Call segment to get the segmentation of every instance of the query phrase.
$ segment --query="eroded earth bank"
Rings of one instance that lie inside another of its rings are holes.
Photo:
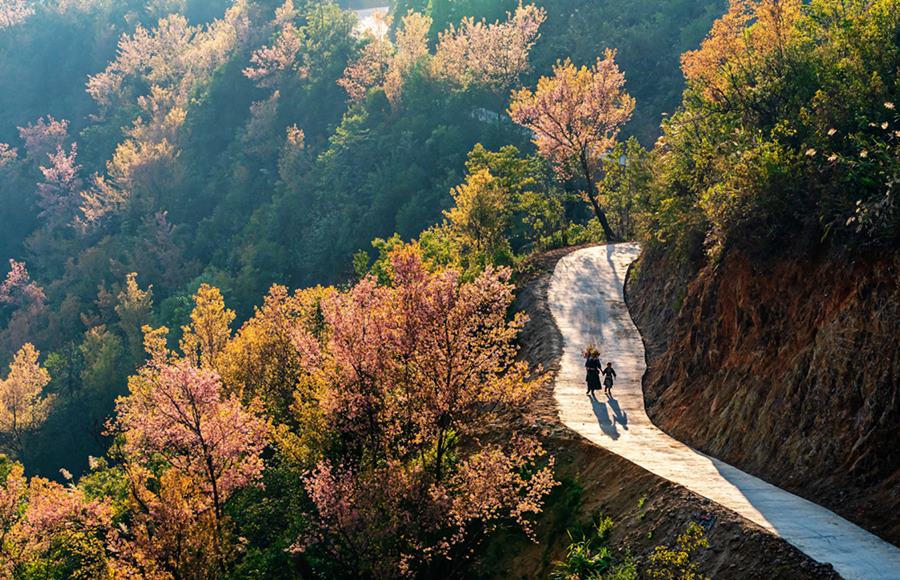
[[[850,257],[837,251],[778,252],[780,257],[753,256],[739,251],[725,252],[716,260],[706,259],[698,244],[692,249],[678,251],[650,248],[632,269],[627,288],[629,308],[647,346],[648,370],[643,386],[650,419],[673,437],[783,488],[819,503],[898,546],[900,542],[900,524],[895,516],[900,505],[900,450],[895,439],[900,429],[898,390],[900,383],[900,277],[900,258],[895,254]]]

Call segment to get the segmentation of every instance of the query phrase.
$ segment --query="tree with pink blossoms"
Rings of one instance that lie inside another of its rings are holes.
[[[149,333],[148,348],[157,355],[129,383],[130,394],[117,402],[117,418],[110,424],[113,431],[121,433],[132,492],[140,513],[136,534],[147,553],[154,553],[170,567],[177,567],[184,559],[172,551],[172,534],[198,522],[208,522],[209,545],[202,549],[211,550],[215,566],[223,566],[228,552],[224,538],[224,507],[229,498],[240,488],[259,484],[263,466],[261,453],[267,442],[267,423],[254,412],[244,408],[237,396],[225,396],[218,373],[211,370],[201,370],[185,362],[170,361],[165,350],[153,346],[155,333]],[[164,467],[160,475],[160,461]]]
[[[46,119],[42,117],[35,122],[18,128],[19,136],[23,143],[29,160],[37,166],[47,163],[47,157],[63,148],[68,137],[68,130],[69,122],[65,120],[57,120],[53,117],[48,115]]]
[[[24,343],[35,340],[35,335],[41,333],[40,323],[46,313],[46,296],[44,290],[32,279],[24,262],[10,260],[10,269],[0,286],[0,319],[7,323],[0,333],[0,352],[16,352]]]
[[[0,574],[4,577],[62,577],[85,578],[113,577],[109,563],[113,560],[118,533],[113,524],[113,508],[107,500],[90,498],[80,489],[72,485],[65,486],[39,477],[26,481],[20,464],[12,464],[9,469],[4,482],[0,481]],[[4,470],[0,460],[0,476]]]
[[[520,76],[529,70],[529,54],[539,36],[538,30],[546,18],[546,11],[533,5],[520,5],[513,14],[509,14],[506,21],[489,24],[469,18],[464,19],[458,28],[453,27],[441,33],[431,65],[436,78],[450,83],[463,92],[474,86],[485,89],[499,96],[504,96],[519,80]]]
[[[541,154],[556,166],[559,176],[566,178],[579,174],[585,180],[585,195],[603,229],[608,241],[616,241],[618,237],[610,226],[598,196],[596,182],[603,157],[611,151],[623,126],[631,117],[636,102],[625,90],[625,78],[615,62],[616,51],[607,50],[605,56],[592,67],[577,67],[568,60],[555,64],[552,77],[541,77],[535,92],[525,88],[513,93],[509,111],[512,120],[532,131],[534,142]]]
[[[24,22],[34,14],[34,8],[25,0],[0,0],[0,30],[18,25]]]
[[[73,144],[68,152],[60,145],[55,152],[48,154],[49,164],[40,166],[40,170],[43,176],[43,181],[37,184],[38,204],[42,211],[39,215],[52,228],[63,226],[74,226],[76,216],[82,202],[82,190],[84,184],[79,174],[82,167],[77,162],[77,144]]]
[[[18,150],[5,143],[0,143],[0,171],[10,166],[18,160]]]
[[[0,285],[0,303],[28,309],[34,308],[41,309],[46,299],[44,291],[33,281],[24,262],[9,260],[10,270],[4,280]]]
[[[433,20],[428,16],[412,11],[402,18],[393,43],[386,39],[371,39],[363,48],[357,58],[349,63],[338,83],[348,94],[349,99],[353,102],[361,101],[371,88],[383,88],[386,97],[395,110],[401,105],[403,86],[410,74],[430,58],[428,47],[428,35]]]
[[[257,483],[262,469],[260,454],[266,443],[266,423],[241,405],[237,397],[225,397],[217,372],[197,369],[185,363],[175,363],[159,369],[149,367],[130,380],[130,395],[118,401],[115,426],[125,434],[125,449],[130,457],[141,460],[162,457],[175,469],[195,481],[210,507],[220,516],[225,502],[237,488]]]
[[[306,487],[316,508],[318,529],[298,543],[297,550],[321,546],[359,575],[395,575],[425,570],[429,564],[452,556],[459,545],[477,540],[470,535],[476,523],[486,530],[509,518],[527,525],[528,515],[540,512],[542,500],[555,483],[538,442],[516,435],[505,445],[480,443],[479,438],[501,411],[519,411],[545,379],[518,359],[514,340],[525,320],[522,314],[506,319],[514,295],[506,272],[489,270],[471,282],[464,282],[457,270],[429,272],[417,248],[405,247],[391,255],[391,283],[380,287],[372,277],[323,303],[328,338],[321,344],[300,330],[295,341],[315,380],[322,386],[321,408],[341,445],[306,478]]]
[[[357,58],[349,63],[344,72],[343,76],[338,81],[338,85],[346,91],[349,101],[354,103],[363,101],[369,90],[375,87],[384,86],[385,80],[394,55],[394,45],[386,39],[371,38],[361,50]]]
[[[297,57],[301,48],[301,40],[299,31],[291,21],[286,21],[281,27],[276,34],[271,45],[258,48],[251,56],[251,66],[244,69],[244,73],[247,78],[255,82],[257,86],[271,88],[279,85],[285,75],[291,74],[301,77],[304,73],[297,62]]]

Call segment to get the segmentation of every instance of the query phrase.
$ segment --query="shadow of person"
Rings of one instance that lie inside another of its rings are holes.
[[[623,429],[627,430],[627,413],[623,412],[617,400],[613,398],[611,394],[607,394],[608,403],[613,413],[613,422],[621,425]]]
[[[590,396],[593,411],[598,420],[600,427],[604,434],[615,440],[619,438],[619,434],[614,423],[611,420],[607,411],[605,404],[597,400],[596,396]]]

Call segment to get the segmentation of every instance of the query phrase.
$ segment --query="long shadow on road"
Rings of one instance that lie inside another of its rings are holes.
[[[604,434],[605,434],[614,440],[618,439],[620,436],[615,424],[610,418],[605,404],[597,399],[595,395],[591,394],[589,397],[592,405],[593,411],[598,420],[600,427]]]
[[[613,418],[614,422],[622,426],[623,430],[628,430],[627,422],[628,424],[627,413],[623,412],[617,400],[610,395],[607,395],[608,403],[613,413]]]

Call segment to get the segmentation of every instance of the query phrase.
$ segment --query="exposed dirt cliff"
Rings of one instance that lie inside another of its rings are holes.
[[[900,448],[897,444],[900,416],[900,253],[855,257],[833,251],[815,255],[796,255],[765,261],[734,250],[713,264],[674,259],[674,252],[648,250],[631,275],[627,290],[630,309],[648,344],[648,372],[643,383],[648,410],[653,422],[675,437],[773,483],[825,506],[900,546]]]
[[[715,579],[829,579],[838,577],[830,566],[816,563],[793,547],[733,513],[590,443],[560,423],[551,386],[541,392],[524,424],[504,425],[505,433],[512,429],[537,433],[556,462],[556,476],[562,483],[554,491],[535,529],[537,544],[518,531],[495,537],[476,558],[475,572],[490,578],[548,578],[556,560],[562,559],[569,541],[568,530],[577,538],[601,515],[612,517],[615,522],[611,543],[613,549],[632,553],[640,562],[659,545],[670,545],[690,522],[703,522],[708,529],[709,549],[703,550],[698,559],[705,574]],[[517,307],[529,314],[530,320],[521,337],[524,357],[552,372],[556,372],[562,350],[562,339],[552,319],[546,298],[551,274],[556,262],[572,249],[555,251],[537,257],[532,263],[530,273],[519,280],[520,292]]]

